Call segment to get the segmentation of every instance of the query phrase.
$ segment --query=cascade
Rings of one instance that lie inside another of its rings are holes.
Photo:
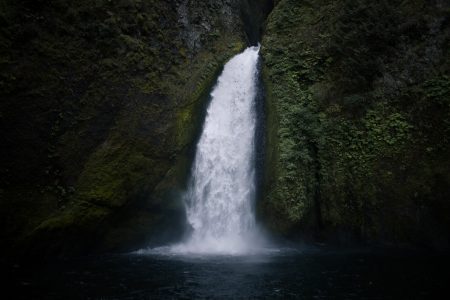
[[[255,102],[257,91],[259,47],[250,47],[233,58],[224,66],[223,71],[211,93],[211,101],[207,110],[206,117],[200,138],[198,142],[187,190],[184,197],[188,222],[192,228],[192,232],[185,242],[173,247],[175,251],[199,253],[240,253],[248,251],[255,244],[254,240],[257,233],[253,208],[255,193],[255,161],[254,157],[255,143],[256,115]]]

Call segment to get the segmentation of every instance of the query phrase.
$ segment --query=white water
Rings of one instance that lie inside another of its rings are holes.
[[[257,90],[257,66],[259,54],[259,47],[249,47],[242,53],[235,56],[225,65],[216,85],[211,94],[211,101],[208,108],[203,130],[197,148],[188,189],[184,197],[188,221],[193,230],[191,234],[186,241],[171,248],[172,252],[185,253],[212,253],[233,254],[246,253],[255,249],[257,233],[253,208],[255,192],[255,170],[254,157],[256,117],[255,106],[255,101]]]

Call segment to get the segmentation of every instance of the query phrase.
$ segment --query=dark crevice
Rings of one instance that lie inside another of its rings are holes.
[[[265,150],[266,148],[266,122],[265,99],[265,89],[261,75],[262,69],[262,61],[263,60],[259,59],[257,70],[257,80],[256,84],[257,92],[255,100],[256,121],[254,153],[255,165],[255,184],[256,182],[255,198],[256,202],[258,202],[262,200],[264,196],[263,194],[264,188],[265,156],[266,154]],[[258,203],[255,202],[255,207],[258,207]],[[256,208],[255,210],[256,214],[257,212]],[[257,214],[257,220],[259,217]]]
[[[262,35],[264,30],[265,20],[272,10],[274,6],[274,0],[242,0],[241,5],[241,16],[247,40],[247,43],[251,46],[256,46],[261,40]]]

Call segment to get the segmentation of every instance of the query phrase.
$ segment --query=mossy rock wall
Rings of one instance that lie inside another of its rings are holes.
[[[184,212],[180,197],[188,171],[194,142],[202,121],[202,111],[211,87],[225,62],[244,48],[248,40],[241,17],[242,3],[236,0],[208,1],[164,0],[76,1],[54,0],[50,1],[0,0],[0,78],[1,108],[0,121],[2,136],[0,204],[1,236],[6,251],[26,248],[29,253],[67,254],[93,251],[122,250],[176,237],[184,224]]]
[[[266,195],[259,209],[268,227],[282,235],[324,239],[373,241],[444,248],[449,246],[450,212],[450,153],[449,149],[450,111],[450,7],[445,1],[308,1],[282,0],[277,2],[268,20],[263,42],[264,79],[267,91],[268,135]]]

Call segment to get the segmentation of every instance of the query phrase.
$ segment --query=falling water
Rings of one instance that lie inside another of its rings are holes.
[[[184,197],[188,221],[193,229],[186,242],[173,247],[176,251],[199,253],[242,253],[252,249],[255,244],[256,228],[253,207],[255,192],[255,167],[254,158],[256,117],[255,106],[255,100],[257,92],[257,84],[259,47],[250,47],[230,60],[225,66],[212,93],[202,133],[197,148],[188,189]]]

